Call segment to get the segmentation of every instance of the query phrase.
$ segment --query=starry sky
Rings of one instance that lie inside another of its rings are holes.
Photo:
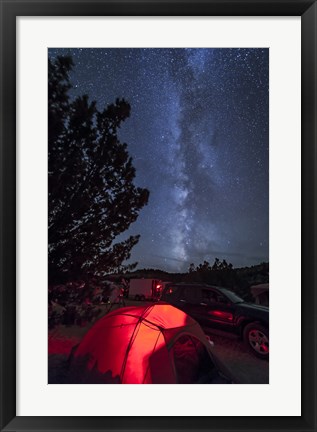
[[[138,268],[156,268],[172,272],[187,271],[190,263],[197,265],[205,260],[213,263],[216,258],[225,259],[236,267],[251,266],[269,259],[269,49],[211,49],[207,48],[175,49],[48,49],[51,59],[58,55],[72,55],[75,65],[71,78],[73,86],[72,95],[88,94],[91,100],[95,100],[99,109],[123,97],[131,104],[131,116],[123,124],[118,135],[121,142],[126,142],[136,170],[135,184],[150,190],[149,204],[141,210],[138,219],[119,239],[125,239],[131,234],[141,234],[140,242],[133,248],[130,262],[138,261]]]

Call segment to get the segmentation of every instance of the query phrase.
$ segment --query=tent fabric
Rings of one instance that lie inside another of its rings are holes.
[[[267,283],[265,284],[260,284],[251,286],[250,289],[252,294],[257,295],[261,294],[261,293],[269,291],[269,284]]]
[[[77,368],[77,373],[81,374],[80,381],[74,379],[74,382],[127,383],[133,384],[142,383],[176,383],[177,379],[170,351],[175,340],[181,335],[186,334],[193,335],[207,348],[208,342],[199,325],[185,313],[168,304],[160,303],[148,306],[127,307],[116,310],[101,318],[87,333],[75,351],[72,362],[73,370]]]
[[[267,284],[260,284],[251,286],[250,289],[251,293],[255,300],[255,303],[261,305],[265,306],[269,306],[269,283],[265,283]]]

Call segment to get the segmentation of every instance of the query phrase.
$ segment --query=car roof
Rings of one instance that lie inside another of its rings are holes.
[[[169,286],[169,287],[174,286],[184,287],[191,286],[199,287],[207,289],[214,289],[223,290],[227,290],[227,288],[211,285],[204,284],[200,283],[189,283],[185,282],[187,283],[171,283]]]

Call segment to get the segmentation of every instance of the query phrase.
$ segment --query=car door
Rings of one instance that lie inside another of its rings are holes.
[[[199,319],[206,324],[216,328],[227,330],[231,329],[234,325],[234,306],[232,303],[225,295],[214,289],[202,288],[201,291],[201,300],[199,303]]]

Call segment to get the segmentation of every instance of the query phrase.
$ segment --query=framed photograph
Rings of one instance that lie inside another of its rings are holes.
[[[71,1],[60,3],[1,0],[1,431],[64,430],[289,430],[316,431],[316,373],[315,216],[316,190],[315,167],[316,125],[316,2],[299,0],[275,2],[256,1],[152,2]]]

